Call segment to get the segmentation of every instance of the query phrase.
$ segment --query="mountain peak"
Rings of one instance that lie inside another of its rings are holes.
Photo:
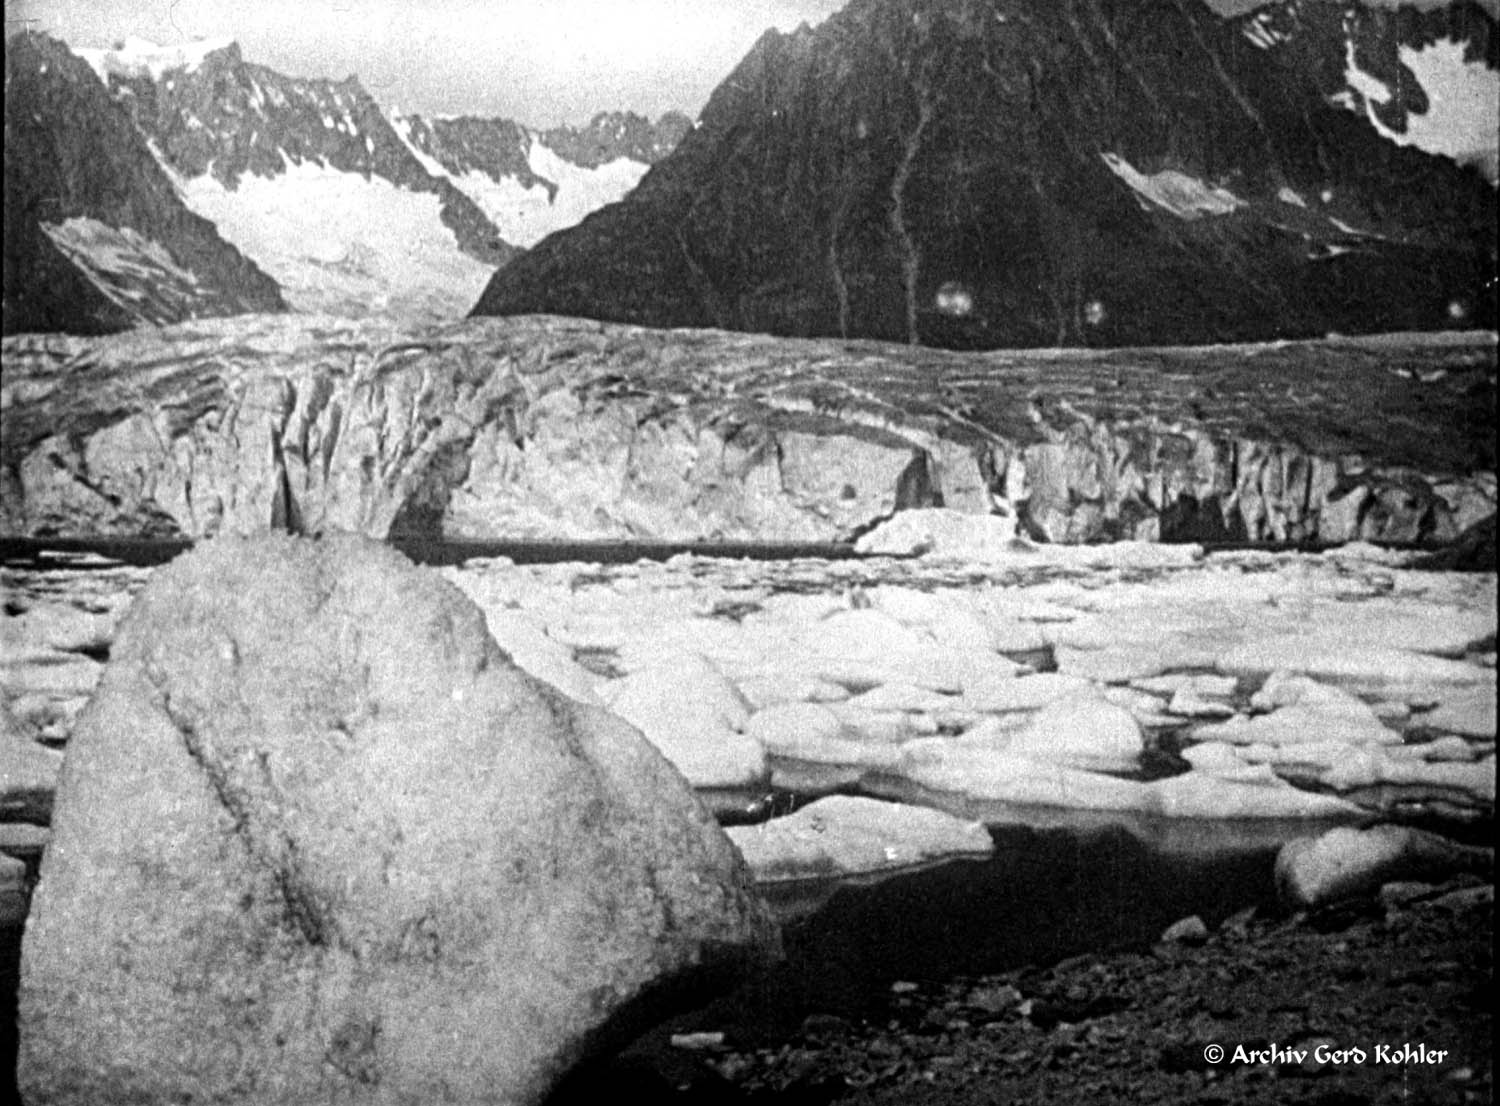
[[[107,86],[111,74],[128,78],[144,77],[156,81],[175,71],[190,73],[197,71],[211,55],[224,52],[224,60],[232,64],[241,61],[239,46],[232,38],[224,37],[197,39],[169,46],[159,45],[147,39],[131,36],[106,49],[73,47],[73,52],[86,61]]]

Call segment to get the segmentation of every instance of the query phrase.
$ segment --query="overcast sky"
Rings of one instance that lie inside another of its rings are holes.
[[[427,114],[501,115],[536,126],[584,122],[598,110],[633,110],[653,118],[674,107],[695,116],[714,89],[768,27],[791,30],[804,21],[817,24],[847,0],[5,0],[6,35],[27,27],[48,32],[76,46],[105,47],[130,35],[169,45],[220,35],[238,40],[246,59],[291,75],[340,79],[354,73],[385,108]],[[1245,8],[1262,0],[1210,0],[1216,7]]]
[[[382,106],[420,113],[500,115],[538,126],[585,121],[598,110],[629,109],[654,117],[673,107],[695,116],[711,92],[769,26],[790,30],[803,21],[818,23],[847,0],[4,0],[7,35],[26,26],[56,35],[75,46],[104,47],[131,35],[168,45],[217,35],[237,39],[247,59],[292,75],[340,78],[356,73]]]

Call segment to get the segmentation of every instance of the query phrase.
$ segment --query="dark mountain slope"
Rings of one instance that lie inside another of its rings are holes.
[[[162,323],[203,316],[286,309],[275,282],[218,236],[213,224],[188,211],[128,116],[109,96],[87,65],[58,40],[24,33],[6,41],[4,212],[4,333],[41,330],[90,334],[121,330],[142,322]]]
[[[1437,34],[1421,17],[1288,3],[1275,10],[1285,27],[1269,37],[1255,15],[1225,20],[1193,0],[857,0],[815,30],[767,34],[714,94],[699,123],[628,198],[549,238],[493,278],[474,314],[553,312],[661,326],[714,326],[785,334],[877,337],[955,347],[1205,342],[1495,322],[1495,189],[1477,170],[1388,141],[1363,115],[1330,99],[1350,91],[1342,61],[1353,38],[1356,56],[1389,73],[1401,36]],[[1473,40],[1478,58],[1493,54],[1494,25],[1478,7],[1431,16]]]

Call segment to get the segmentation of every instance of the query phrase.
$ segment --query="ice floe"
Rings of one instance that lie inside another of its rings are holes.
[[[733,685],[713,665],[700,657],[681,654],[661,658],[657,665],[639,670],[600,689],[609,708],[638,728],[663,753],[693,786],[703,788],[732,788],[754,786],[768,779],[768,768],[761,743],[742,732],[749,718],[748,706]]]
[[[1468,871],[1492,876],[1493,852],[1463,847],[1434,834],[1406,827],[1384,825],[1361,829],[1339,826],[1316,837],[1300,838],[1284,844],[1278,856],[1275,870],[1279,894],[1293,907],[1312,907],[1373,893],[1386,883],[1403,880],[1441,881],[1454,873]]]
[[[731,827],[726,831],[744,856],[756,880],[763,882],[835,877],[898,870],[950,858],[988,856],[993,850],[992,838],[981,823],[959,819],[936,810],[866,798],[839,795],[819,799],[788,816],[753,826]]]

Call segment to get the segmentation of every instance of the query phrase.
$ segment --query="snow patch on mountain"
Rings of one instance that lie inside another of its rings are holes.
[[[205,292],[194,274],[178,265],[168,250],[159,243],[129,227],[115,228],[91,217],[74,217],[59,223],[43,223],[40,228],[58,248],[108,299],[141,322],[161,324],[195,316],[194,306]]]
[[[194,72],[209,54],[228,47],[234,42],[232,38],[203,39],[173,46],[162,46],[140,37],[129,37],[113,49],[96,49],[72,47],[73,52],[87,62],[105,85],[111,73],[124,77],[146,77],[154,81],[161,80],[166,73],[175,71]]]
[[[413,137],[411,119],[393,117],[391,121],[396,134],[430,174],[446,178],[474,201],[506,241],[527,249],[552,233],[574,225],[599,208],[621,199],[637,185],[650,166],[633,158],[620,157],[594,168],[578,165],[555,152],[535,134],[526,134],[525,160],[538,180],[527,185],[515,177],[474,168],[455,173],[420,147]]]
[[[1173,169],[1166,169],[1150,174],[1142,173],[1117,153],[1107,152],[1100,155],[1109,169],[1132,189],[1143,202],[1142,206],[1154,205],[1190,222],[1204,216],[1226,215],[1246,205],[1246,201],[1224,188],[1212,185],[1200,179]]]
[[[525,191],[522,202],[491,208],[487,197],[469,190],[467,180],[480,175],[473,173],[454,183],[469,193],[509,240],[527,248],[555,231],[577,224],[590,213],[622,198],[636,186],[650,167],[644,163],[627,158],[618,158],[593,169],[584,168],[561,157],[540,141],[533,140],[528,156],[528,164],[537,175],[555,184],[556,190],[549,201],[545,188],[535,186]]]
[[[1448,157],[1463,164],[1475,163],[1493,185],[1500,181],[1500,70],[1492,69],[1481,60],[1466,60],[1466,45],[1445,38],[1417,50],[1402,44],[1398,49],[1401,65],[1412,74],[1427,96],[1429,107],[1425,113],[1407,112],[1405,132],[1395,130],[1383,123],[1370,105],[1390,103],[1393,91],[1382,81],[1359,67],[1352,38],[1346,42],[1345,76],[1350,90],[1333,98],[1336,103],[1362,114],[1382,136],[1397,144]],[[1476,136],[1484,136],[1479,146],[1475,144]]]
[[[234,189],[225,188],[212,174],[174,179],[188,207],[216,224],[221,235],[259,263],[281,285],[285,298],[297,310],[357,317],[390,312],[406,319],[433,320],[464,314],[482,290],[494,268],[455,249],[451,232],[442,224],[440,198],[433,193],[407,191],[376,175],[368,178],[310,162],[293,163],[284,157],[284,171],[273,178],[244,174]]]
[[[413,123],[410,119],[393,114],[390,118],[392,129],[407,149],[430,175],[438,177],[447,177],[451,179],[451,175],[441,163],[424,151],[412,138]]]

